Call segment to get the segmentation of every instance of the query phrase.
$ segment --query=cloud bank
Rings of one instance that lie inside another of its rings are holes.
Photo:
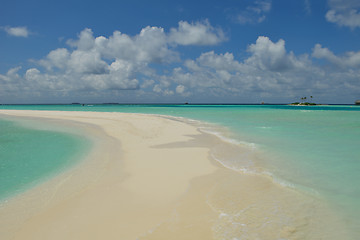
[[[336,94],[338,101],[349,102],[356,98],[360,90],[360,52],[348,52],[338,56],[329,49],[317,43],[308,53],[297,55],[286,49],[286,42],[282,39],[274,41],[265,36],[260,36],[247,46],[247,55],[237,59],[236,53],[226,52],[205,51],[193,59],[182,59],[178,46],[189,47],[216,45],[227,39],[221,30],[214,27],[207,21],[192,23],[181,21],[177,28],[172,28],[167,32],[161,27],[145,27],[138,34],[131,36],[116,30],[109,36],[95,36],[91,29],[87,28],[80,32],[77,38],[68,40],[68,47],[55,49],[51,51],[30,68],[15,67],[0,75],[0,101],[5,102],[12,98],[15,102],[43,101],[51,99],[56,102],[73,101],[102,102],[117,102],[121,101],[132,102],[183,102],[187,101],[198,102],[253,102],[258,103],[262,101],[283,102],[292,101],[304,96],[313,95],[318,101],[329,102]]]

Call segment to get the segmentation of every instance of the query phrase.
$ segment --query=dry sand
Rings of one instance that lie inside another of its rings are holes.
[[[83,161],[71,169],[36,187],[0,205],[0,239],[87,239],[119,239],[123,240],[140,239],[276,239],[335,239],[342,234],[330,233],[328,238],[324,235],[323,226],[330,224],[319,221],[325,216],[332,218],[315,199],[275,184],[270,177],[235,172],[225,168],[209,158],[209,149],[220,141],[215,137],[202,133],[194,126],[182,122],[151,115],[115,113],[43,111],[0,110],[0,114],[22,118],[34,122],[45,122],[47,126],[60,126],[68,131],[75,129],[77,134],[85,133],[94,143],[94,148]]]

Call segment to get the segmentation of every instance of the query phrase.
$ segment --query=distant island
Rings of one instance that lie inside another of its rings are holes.
[[[306,97],[302,97],[301,100],[301,102],[295,102],[288,105],[304,106],[311,106],[318,105],[318,104],[311,102],[303,102],[308,98]],[[313,98],[313,96],[310,96],[311,101]]]
[[[296,102],[289,104],[290,105],[305,106],[311,106],[318,105],[320,104],[305,102]]]

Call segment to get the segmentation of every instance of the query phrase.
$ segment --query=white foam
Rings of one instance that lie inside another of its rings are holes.
[[[254,143],[246,142],[245,141],[241,141],[231,138],[229,138],[223,135],[222,133],[211,128],[205,127],[200,127],[199,130],[205,133],[209,134],[214,135],[220,139],[221,140],[228,143],[235,145],[244,146],[248,147],[252,149],[254,149],[258,146]]]
[[[257,174],[256,171],[252,170],[249,169],[244,167],[232,166],[228,163],[226,163],[215,156],[214,155],[213,153],[210,153],[211,158],[212,158],[218,162],[223,166],[228,169],[238,172],[249,174]]]

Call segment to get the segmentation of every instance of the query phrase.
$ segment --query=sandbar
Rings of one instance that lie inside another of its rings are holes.
[[[339,221],[323,221],[325,216],[329,219],[335,219],[316,199],[276,184],[267,176],[239,173],[226,168],[212,159],[210,155],[211,148],[219,143],[220,139],[202,132],[194,125],[181,121],[154,115],[125,113],[9,110],[1,110],[0,114],[54,125],[59,127],[66,126],[68,130],[77,129],[77,134],[83,134],[94,142],[94,147],[78,165],[0,205],[0,233],[1,239],[121,239],[198,239],[307,239],[337,239],[346,233],[328,231],[332,224],[339,226]]]

